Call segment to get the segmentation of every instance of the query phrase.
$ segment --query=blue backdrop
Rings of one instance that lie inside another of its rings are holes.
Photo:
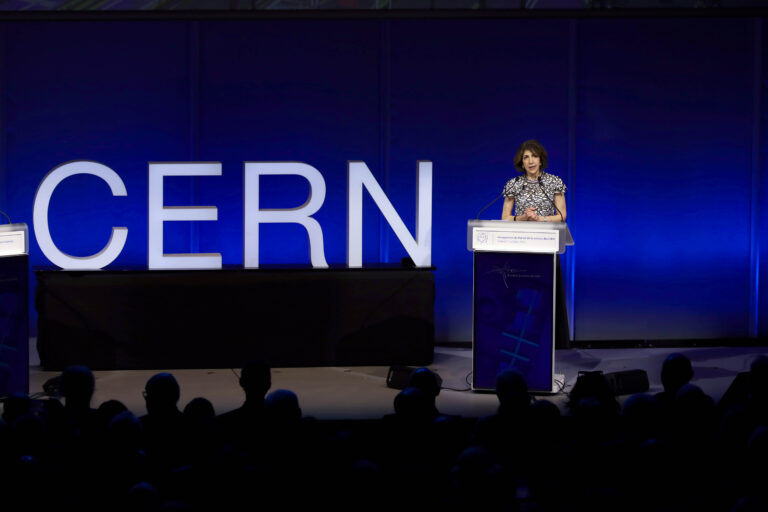
[[[466,247],[466,221],[500,193],[506,180],[516,175],[511,162],[518,143],[536,137],[549,150],[549,170],[567,182],[568,221],[576,243],[563,258],[574,340],[719,339],[765,336],[768,331],[766,296],[768,225],[766,139],[768,57],[761,18],[698,18],[628,19],[362,19],[332,20],[0,22],[0,210],[32,227],[32,205],[37,186],[49,170],[70,160],[92,159],[113,168],[127,185],[128,197],[112,197],[106,184],[88,175],[67,179],[55,192],[50,209],[51,234],[59,248],[73,255],[90,255],[105,246],[112,225],[129,227],[128,242],[112,268],[147,267],[147,162],[220,161],[222,177],[166,178],[165,204],[218,206],[218,222],[166,223],[165,252],[221,252],[225,265],[242,265],[243,209],[242,177],[244,161],[301,161],[318,168],[329,187],[325,202],[316,216],[323,228],[328,263],[345,263],[347,160],[363,160],[370,168],[412,233],[415,229],[416,161],[434,162],[433,255],[436,283],[436,340],[470,341],[472,325],[472,258]],[[278,264],[309,264],[307,236],[301,226],[281,225],[261,229],[261,262]],[[368,197],[364,209],[364,263],[397,262],[407,254]],[[263,179],[262,208],[299,206],[306,199],[309,187],[298,177]],[[50,267],[32,236],[30,255],[32,267]],[[501,200],[483,213],[484,219],[500,217]]]

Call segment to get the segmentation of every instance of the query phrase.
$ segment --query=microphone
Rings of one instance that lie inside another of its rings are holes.
[[[542,191],[545,196],[550,202],[561,217],[561,222],[564,222],[563,216],[559,209],[557,207],[552,199],[547,195],[546,191],[543,186],[542,181],[542,176],[539,176],[537,182]]]
[[[504,191],[501,191],[503,192],[479,211],[476,217],[476,220],[479,220],[480,214],[484,211],[504,195]]]
[[[479,220],[480,214],[484,211],[494,203],[500,198],[503,196],[506,189],[506,186],[505,188],[500,195],[496,197],[496,198],[481,209],[478,213],[475,220]],[[517,176],[514,180],[515,182],[519,180],[520,176]],[[525,188],[524,186],[523,189]]]

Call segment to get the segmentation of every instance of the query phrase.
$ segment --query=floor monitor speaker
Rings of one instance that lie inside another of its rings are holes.
[[[388,387],[402,390],[408,387],[409,380],[411,373],[417,368],[401,365],[396,365],[394,366],[390,366],[387,376],[386,381]]]
[[[649,389],[649,381],[646,371],[639,369],[629,370],[604,374],[605,377],[615,396],[647,392]]]

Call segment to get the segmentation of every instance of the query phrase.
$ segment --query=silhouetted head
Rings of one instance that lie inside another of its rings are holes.
[[[498,509],[496,492],[507,487],[508,482],[500,482],[501,469],[494,456],[484,448],[480,446],[470,446],[463,450],[459,455],[450,470],[449,481],[459,508],[469,505],[481,495],[484,502],[490,504],[490,509]]]
[[[428,396],[435,397],[439,395],[441,386],[441,382],[437,374],[426,368],[422,367],[413,371],[409,377],[409,387],[412,387],[420,389]]]
[[[242,369],[239,383],[246,395],[246,399],[252,399],[263,400],[271,386],[271,370],[269,365],[263,361],[251,361],[245,365]]]
[[[590,372],[584,372],[579,375],[569,395],[568,404],[569,409],[572,414],[580,407],[585,407],[591,409],[597,406],[607,413],[618,413],[619,409],[619,405],[607,380],[601,371],[592,371]]]
[[[677,406],[698,408],[703,407],[709,407],[713,404],[713,400],[698,386],[690,383],[687,383],[680,387],[675,396],[675,403]]]
[[[60,382],[62,396],[64,397],[66,407],[84,407],[89,405],[93,395],[95,387],[95,379],[93,374],[88,367],[80,365],[77,365],[68,367],[62,372]]]
[[[528,389],[527,383],[523,375],[515,369],[507,368],[497,375],[495,383],[497,396],[501,407],[508,408],[518,409],[527,407],[531,403],[531,399]]]
[[[759,495],[749,494],[737,500],[735,504],[729,509],[729,512],[764,512],[767,506],[765,498]]]
[[[637,393],[628,397],[624,402],[622,409],[622,416],[633,420],[643,417],[653,416],[659,414],[659,405],[656,399],[651,395],[647,393]]]
[[[26,393],[16,392],[7,397],[4,402],[2,418],[7,424],[11,424],[17,418],[31,410],[32,402],[31,398]]]
[[[172,374],[163,372],[156,374],[149,379],[145,385],[144,396],[148,413],[160,412],[173,410],[177,410],[177,403],[180,397],[180,389],[178,383]]]
[[[760,354],[751,362],[750,369],[748,376],[750,395],[756,398],[766,399],[768,396],[768,356]]]
[[[636,440],[644,440],[656,437],[661,423],[661,406],[654,396],[647,393],[637,393],[630,396],[624,401],[621,412],[625,422],[628,432]]]
[[[690,381],[694,374],[692,368],[691,362],[688,357],[680,353],[672,353],[667,356],[662,365],[661,375],[661,379],[664,391],[674,394],[682,386]]]
[[[561,412],[558,406],[551,401],[546,399],[540,399],[532,402],[530,405],[531,418],[534,420],[539,419],[543,422],[550,421],[554,423],[562,416]]]
[[[408,419],[424,419],[433,417],[433,402],[422,389],[415,387],[407,387],[396,395],[394,401],[394,407],[396,415],[401,418]]]
[[[591,424],[596,424],[602,422],[607,419],[609,410],[602,401],[595,396],[591,395],[584,395],[577,402],[570,404],[571,415],[575,418],[577,418]]]
[[[555,431],[560,428],[562,414],[559,407],[554,403],[546,399],[539,399],[532,402],[528,407],[528,422],[532,431],[537,439],[544,440],[549,443],[552,436],[556,436]]]
[[[749,437],[748,442],[748,451],[750,458],[753,462],[752,467],[758,466],[762,467],[768,455],[768,425],[757,425]]]
[[[297,395],[293,391],[282,389],[278,389],[268,394],[265,400],[265,413],[270,420],[281,424],[288,424],[298,422],[302,417],[302,412],[299,404]]]
[[[40,442],[46,437],[46,425],[44,420],[38,415],[31,411],[19,416],[10,426],[10,431],[13,441],[13,448],[16,452],[21,454],[40,455],[45,451],[46,443]]]
[[[156,510],[160,511],[163,501],[160,492],[154,485],[148,482],[139,482],[132,486],[128,491],[125,497],[124,510],[144,510],[149,511]]]
[[[109,446],[115,449],[125,451],[135,451],[142,448],[142,440],[143,428],[139,419],[132,413],[128,409],[115,415],[109,423],[107,429],[107,434],[109,441]]]
[[[691,438],[698,432],[704,433],[715,426],[715,418],[716,410],[714,400],[699,387],[690,383],[682,385],[675,395],[675,399],[673,405],[673,411],[676,421],[677,427],[686,437]]]
[[[189,402],[185,407],[183,411],[185,416],[194,421],[201,421],[215,417],[215,411],[212,403],[207,399],[203,397],[196,397]]]
[[[112,419],[120,413],[126,411],[127,407],[121,402],[115,399],[110,399],[100,404],[96,411],[97,420],[99,424],[99,427],[104,429],[108,426]]]
[[[368,495],[376,495],[384,490],[382,484],[384,480],[381,475],[381,471],[378,465],[371,461],[366,459],[360,458],[350,464],[350,469],[345,479],[347,487],[351,489],[355,489],[359,495],[366,495],[360,493],[372,493]]]
[[[459,472],[469,474],[474,478],[481,478],[486,475],[494,466],[496,462],[495,458],[488,450],[481,446],[469,446],[462,451],[457,458],[452,469],[453,473]]]

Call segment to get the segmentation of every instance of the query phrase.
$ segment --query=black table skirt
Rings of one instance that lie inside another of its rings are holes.
[[[397,268],[366,269],[227,269],[211,271],[155,271],[143,270],[89,271],[36,270],[37,284],[35,301],[38,314],[38,350],[43,370],[60,370],[71,364],[84,364],[95,370],[202,368],[240,368],[247,360],[263,359],[275,367],[379,365],[426,365],[432,363],[434,350],[434,276],[430,269]]]

